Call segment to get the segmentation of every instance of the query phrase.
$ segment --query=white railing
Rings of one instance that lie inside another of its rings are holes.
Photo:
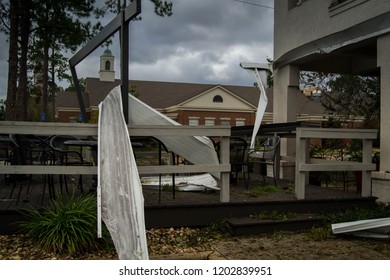
[[[305,199],[306,172],[315,171],[362,171],[362,196],[366,197],[371,196],[371,171],[375,170],[376,166],[372,162],[372,140],[377,139],[377,130],[371,129],[344,129],[322,128],[299,127],[296,131],[296,160],[295,183],[295,194],[298,199]],[[362,162],[328,160],[309,159],[309,138],[329,139],[360,139],[363,141],[362,158]]]
[[[138,167],[139,174],[158,174],[216,172],[221,172],[220,189],[220,202],[230,202],[230,164],[229,141],[231,133],[230,126],[129,126],[129,136],[136,136],[198,136],[219,137],[221,145],[220,158],[220,164],[173,165],[143,166]],[[17,134],[50,135],[96,136],[98,135],[98,126],[94,124],[62,123],[47,123],[25,122],[2,121],[0,124],[0,134]],[[23,166],[19,165],[0,165],[0,174],[86,174],[93,175],[97,174],[97,166],[47,166],[27,165]]]

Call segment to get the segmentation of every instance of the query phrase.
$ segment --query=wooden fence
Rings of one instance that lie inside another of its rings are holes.
[[[198,136],[219,137],[221,145],[220,158],[220,164],[173,165],[143,166],[138,167],[139,174],[158,174],[216,172],[221,172],[220,187],[220,202],[230,202],[230,163],[229,152],[230,126],[128,126],[130,136],[152,136],[156,137],[161,136]],[[25,122],[2,121],[0,124],[0,135],[19,134],[49,135],[98,136],[98,126],[94,124],[64,123],[47,123]],[[0,174],[87,174],[92,175],[97,174],[97,166],[62,166],[14,165],[2,165],[0,168]]]
[[[307,172],[314,171],[362,171],[362,196],[366,197],[371,196],[371,171],[376,169],[375,164],[372,164],[372,140],[377,139],[377,130],[371,129],[344,129],[322,128],[299,127],[296,131],[296,155],[295,188],[295,192],[297,199],[305,199],[305,189],[307,174]],[[329,160],[325,159],[310,159],[309,154],[309,138],[330,139],[360,139],[363,141],[362,157],[362,162]]]

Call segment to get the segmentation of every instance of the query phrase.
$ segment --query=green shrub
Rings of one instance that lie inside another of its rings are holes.
[[[98,249],[103,242],[96,237],[97,233],[97,219],[96,214],[97,208],[95,195],[73,196],[60,197],[56,200],[51,201],[50,205],[41,211],[33,208],[22,211],[28,220],[20,224],[21,230],[30,236],[37,246],[46,251],[57,253],[65,253],[74,254],[78,252],[84,252],[93,249]],[[107,239],[108,234],[106,230],[105,235]]]
[[[315,227],[313,228],[307,233],[309,238],[310,237],[313,240],[318,241],[322,241],[332,239],[336,238],[335,237],[330,226],[329,224],[329,226]]]
[[[351,209],[344,211],[333,213],[324,214],[322,218],[324,224],[326,225],[337,223],[347,222],[360,220],[373,219],[389,217],[390,215],[390,205],[385,204],[381,203],[377,203],[374,207],[370,208],[363,208]]]
[[[390,216],[390,205],[379,203],[371,208],[362,208],[348,209],[348,210],[331,213],[323,214],[321,218],[321,226],[313,228],[312,230],[308,232],[308,236],[312,239],[319,241],[336,238],[332,231],[331,226],[332,224],[348,222],[361,220],[383,218]]]
[[[219,220],[202,229],[204,236],[208,237],[210,239],[220,239],[224,237],[230,236],[232,233],[232,227],[230,223],[228,221],[224,220]]]

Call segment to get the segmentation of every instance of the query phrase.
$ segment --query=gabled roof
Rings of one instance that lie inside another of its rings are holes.
[[[217,86],[221,86],[232,92],[254,105],[257,106],[259,92],[256,87],[250,87],[230,86],[211,84],[182,83],[174,82],[146,81],[132,80],[128,82],[130,90],[134,87],[138,95],[137,98],[154,108],[165,108],[177,105],[186,101],[200,94]],[[86,83],[86,87],[89,94],[90,104],[92,106],[96,106],[101,102],[111,89],[120,84],[120,80],[115,80],[115,82],[102,82],[97,78],[87,78]]]
[[[196,97],[214,88],[218,87],[222,88],[256,107],[257,107],[260,93],[258,88],[254,86],[239,86],[229,85],[207,84],[167,82],[131,80],[129,83],[129,90],[134,89],[136,92],[136,97],[153,108],[161,110],[178,105]],[[97,107],[103,101],[106,96],[112,89],[120,84],[120,79],[113,82],[103,82],[96,78],[86,78],[86,91],[83,95],[86,107]],[[321,104],[310,99],[301,94],[298,98],[297,102],[298,106],[297,111],[298,114],[322,114],[326,111]],[[68,107],[79,108],[77,97],[74,92],[59,92],[57,99],[57,107],[61,108]],[[266,112],[273,112],[273,88],[267,89],[268,103]]]
[[[76,93],[75,92],[71,92],[65,91],[64,92],[60,92],[57,94],[56,101],[56,105],[57,107],[66,108],[79,108],[79,104]],[[82,93],[82,94],[85,104],[86,107],[90,107],[89,102],[88,94],[86,93]]]

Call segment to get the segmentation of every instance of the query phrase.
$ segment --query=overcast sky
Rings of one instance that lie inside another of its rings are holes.
[[[174,14],[170,17],[160,18],[154,14],[152,3],[148,0],[142,0],[142,6],[141,21],[130,22],[130,53],[129,70],[130,79],[145,80],[236,85],[252,85],[254,80],[247,72],[239,67],[239,62],[266,62],[266,58],[273,58],[273,9],[265,7],[273,7],[273,0],[172,0]],[[99,65],[99,57],[105,51],[103,47],[97,49],[76,67],[79,78],[84,77],[98,77]],[[6,95],[8,65],[7,61],[8,53],[5,34],[0,34],[0,41],[5,46],[0,48],[0,99],[4,99]],[[115,36],[113,45],[109,47],[116,59],[115,64],[116,78],[119,78],[119,57],[118,36]],[[106,17],[100,21],[107,23],[112,17]]]

